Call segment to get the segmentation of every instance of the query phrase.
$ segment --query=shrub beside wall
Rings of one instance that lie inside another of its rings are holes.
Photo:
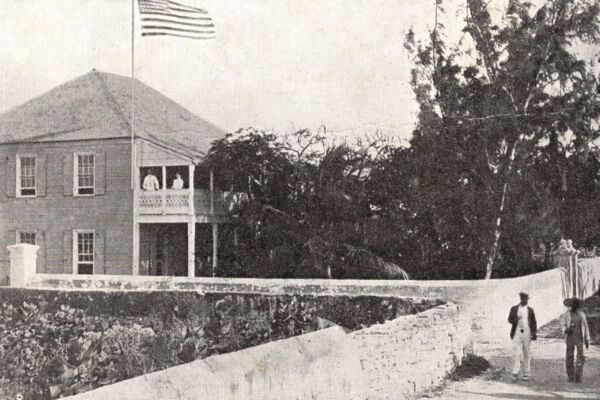
[[[108,386],[78,396],[76,400],[154,400],[158,398],[176,398],[182,400],[212,399],[227,400],[243,399],[254,400],[278,400],[282,398],[301,400],[321,399],[376,400],[412,398],[414,394],[437,384],[458,365],[465,355],[465,334],[457,305],[448,303],[414,315],[408,315],[348,333],[338,327],[334,327],[192,362],[152,374]],[[137,388],[134,394],[127,391],[132,387]]]
[[[408,299],[363,296],[359,297],[337,296],[275,295],[211,293],[204,295],[193,292],[170,291],[138,292],[89,292],[15,289],[3,288],[0,294],[0,398],[15,398],[19,392],[27,399],[44,399],[86,391],[104,385],[208,356],[237,350],[319,329],[334,323],[353,330],[427,309],[439,303],[435,301],[412,301]]]

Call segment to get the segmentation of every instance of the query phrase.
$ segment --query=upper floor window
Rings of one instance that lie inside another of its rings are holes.
[[[18,243],[23,243],[35,245],[36,243],[36,235],[34,231],[19,231],[18,234]]]
[[[17,158],[17,195],[20,197],[36,197],[36,157],[33,155],[19,155]]]
[[[94,182],[95,178],[94,173],[94,162],[95,164],[94,154],[84,153],[86,154],[76,154],[75,163],[75,193],[78,195],[94,195]]]
[[[94,230],[76,230],[74,233],[74,274],[93,274],[94,268]]]

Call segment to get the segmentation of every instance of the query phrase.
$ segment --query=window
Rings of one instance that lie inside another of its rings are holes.
[[[75,161],[75,193],[78,195],[94,195],[94,154],[76,154]]]
[[[36,157],[33,155],[21,155],[17,157],[17,195],[20,197],[36,197]]]
[[[94,270],[94,230],[81,230],[74,232],[74,274],[93,274]]]
[[[23,243],[35,245],[36,243],[36,235],[34,231],[18,231],[18,235],[17,237],[18,243]]]

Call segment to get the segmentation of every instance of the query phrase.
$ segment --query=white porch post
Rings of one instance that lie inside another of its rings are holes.
[[[190,215],[195,216],[194,191],[194,180],[195,166],[196,165],[193,164],[189,165],[189,186],[188,184],[189,189],[189,193]]]
[[[188,277],[195,277],[195,222],[193,221],[187,224],[188,244]]]
[[[166,215],[166,191],[167,187],[166,172],[166,166],[162,166],[162,213]]]
[[[138,160],[134,156],[134,163],[132,167],[133,179],[132,178],[133,194],[133,225],[132,234],[133,238],[132,247],[132,275],[139,275],[140,237],[140,227],[137,221],[139,213],[139,207],[138,209],[139,201],[140,179],[140,173],[138,165]],[[133,151],[135,150],[135,145]]]
[[[133,245],[132,249],[133,255],[133,260],[132,275],[139,275],[139,265],[140,259],[139,261],[140,249],[140,224],[136,222],[136,217],[134,214],[133,233]]]
[[[212,168],[210,171],[210,187],[209,185],[210,191],[210,212],[212,216],[214,213],[214,174]]]
[[[212,227],[213,251],[212,264],[212,275],[214,278],[217,265],[217,259],[218,253],[217,255],[218,245],[218,224],[213,222]]]
[[[188,181],[189,193],[189,208],[191,217],[190,218],[191,220],[188,224],[188,277],[195,277],[195,215],[194,192],[194,177],[195,165],[191,164],[189,167]]]

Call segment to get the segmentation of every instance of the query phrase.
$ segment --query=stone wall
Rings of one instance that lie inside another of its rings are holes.
[[[453,281],[377,280],[274,279],[158,277],[136,276],[112,276],[108,275],[88,276],[37,274],[30,280],[29,287],[72,290],[190,290],[205,293],[224,293],[302,294],[319,295],[380,296],[422,298],[429,298],[456,303],[471,326],[473,346],[477,351],[480,346],[497,345],[508,345],[510,325],[506,322],[510,308],[519,302],[518,292],[523,291],[530,294],[530,305],[535,309],[539,327],[558,317],[564,310],[563,299],[570,296],[568,288],[568,274],[564,269],[557,268],[539,273],[516,278],[504,279]],[[597,292],[600,280],[600,258],[580,259],[580,293],[586,297]]]
[[[197,361],[122,382],[72,397],[78,400],[173,399],[285,399],[398,399],[422,391],[441,381],[462,359],[465,346],[463,327],[458,307],[453,304],[445,304],[415,315],[398,317],[394,320],[350,333],[336,327]]]

